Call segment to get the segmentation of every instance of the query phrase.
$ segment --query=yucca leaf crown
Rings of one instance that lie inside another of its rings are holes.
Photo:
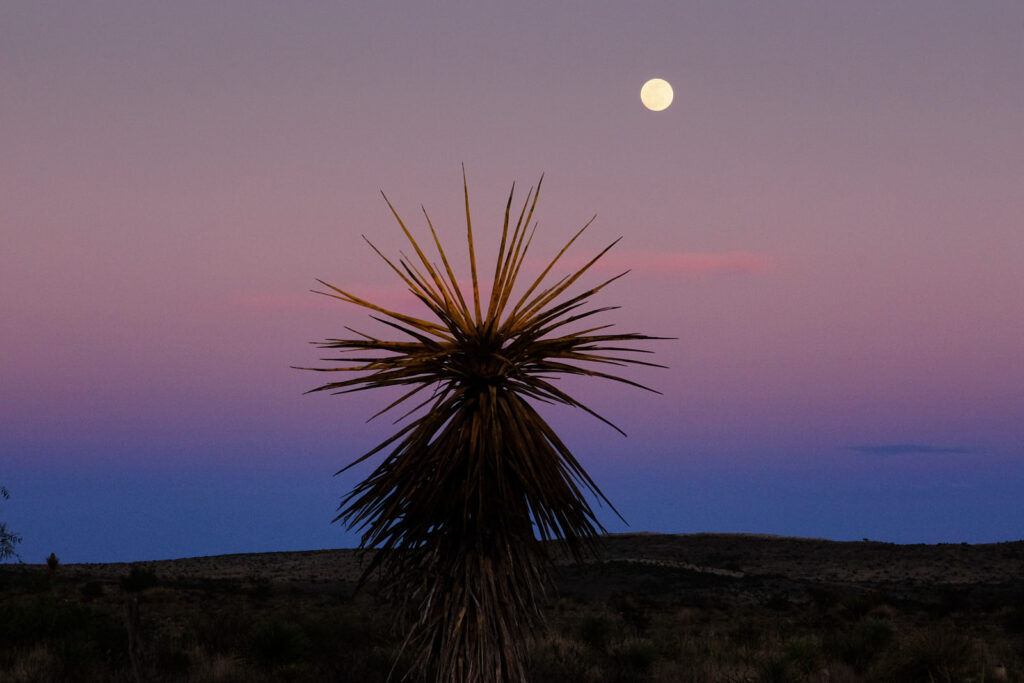
[[[417,255],[419,265],[403,255],[396,265],[364,236],[366,242],[435,316],[437,323],[389,310],[318,279],[330,291],[317,292],[382,314],[370,317],[405,334],[415,341],[387,341],[347,328],[362,339],[329,339],[317,345],[324,349],[385,352],[389,355],[321,359],[327,362],[346,363],[345,367],[305,368],[322,372],[365,372],[363,376],[325,384],[312,390],[344,393],[394,385],[411,385],[415,388],[372,417],[390,410],[429,386],[441,386],[436,396],[456,395],[489,386],[519,392],[528,397],[580,407],[621,432],[617,427],[543,379],[560,374],[600,377],[655,391],[632,380],[572,364],[582,362],[623,366],[627,365],[664,366],[621,355],[652,353],[648,350],[608,345],[665,338],[639,334],[595,334],[613,325],[607,324],[554,336],[559,329],[596,314],[620,308],[614,305],[575,313],[592,296],[629,272],[624,272],[562,302],[550,306],[622,238],[615,240],[580,268],[548,286],[541,285],[564,254],[595,219],[588,220],[561,249],[522,295],[513,303],[513,290],[537,226],[527,233],[544,179],[529,191],[514,227],[510,223],[510,212],[515,190],[514,184],[507,201],[499,251],[490,295],[483,315],[466,181],[463,175],[472,289],[472,310],[468,304],[428,214],[423,211],[442,265],[431,262],[385,194],[385,201]]]

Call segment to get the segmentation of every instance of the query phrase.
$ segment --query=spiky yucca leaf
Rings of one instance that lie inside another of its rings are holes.
[[[361,547],[379,549],[366,572],[383,571],[383,587],[415,617],[406,642],[414,651],[415,668],[448,683],[524,681],[524,647],[529,635],[541,621],[540,602],[549,584],[550,561],[544,541],[560,538],[578,561],[592,551],[601,526],[586,499],[587,491],[614,508],[530,401],[575,405],[612,425],[549,381],[560,374],[599,377],[646,389],[633,381],[584,365],[664,367],[629,355],[650,352],[621,344],[660,338],[635,333],[613,334],[603,325],[569,331],[566,327],[616,307],[585,309],[588,298],[622,275],[614,277],[576,295],[565,294],[614,243],[576,271],[551,284],[545,284],[550,271],[591,222],[579,230],[519,296],[513,293],[532,238],[530,226],[543,180],[530,190],[515,222],[511,218],[514,184],[507,202],[491,292],[484,302],[481,295],[466,182],[463,174],[472,293],[464,295],[429,217],[424,213],[440,263],[429,258],[385,195],[386,202],[417,256],[393,261],[369,244],[429,310],[432,320],[388,310],[325,282],[323,294],[370,309],[373,318],[403,334],[400,341],[388,341],[350,329],[359,338],[326,340],[318,347],[360,354],[321,359],[339,365],[311,370],[356,374],[312,390],[346,393],[381,387],[405,387],[404,393],[377,415],[406,404],[414,406],[404,417],[419,413],[391,437],[340,471],[387,451],[380,466],[343,499],[337,519],[362,530]]]

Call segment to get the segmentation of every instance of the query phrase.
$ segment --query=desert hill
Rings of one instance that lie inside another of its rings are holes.
[[[910,681],[1024,681],[1024,541],[988,544],[899,545],[869,541],[847,542],[747,534],[611,534],[601,538],[602,556],[579,566],[555,551],[557,592],[548,609],[549,630],[535,643],[532,667],[535,681],[601,682]],[[0,566],[0,680],[309,681],[383,681],[401,645],[391,612],[377,597],[373,582],[355,592],[367,555],[343,549],[212,556],[132,563]]]
[[[677,574],[681,584],[695,574],[749,582],[771,578],[813,584],[876,587],[911,590],[939,586],[962,587],[1011,586],[1024,579],[1024,541],[983,544],[919,544],[905,545],[868,541],[846,542],[755,534],[675,534],[631,533],[604,535],[601,540],[602,557],[589,561],[583,570],[556,552],[559,575],[571,586],[574,577],[600,580],[602,568],[617,567],[625,574],[638,575],[654,572],[665,580]],[[147,567],[159,575],[184,580],[243,580],[255,576],[284,585],[357,583],[369,555],[353,549],[322,550],[237,554],[130,563],[66,564],[66,572],[102,581],[119,579],[131,566]]]

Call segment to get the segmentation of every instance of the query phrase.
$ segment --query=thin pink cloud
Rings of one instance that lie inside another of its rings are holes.
[[[640,251],[617,253],[612,249],[593,266],[593,270],[616,273],[626,271],[674,276],[693,277],[720,274],[763,274],[775,268],[775,260],[767,254],[751,252],[673,252],[663,253]],[[405,311],[422,305],[401,281],[397,281],[389,285],[350,283],[333,283],[359,297],[392,310]],[[245,295],[240,298],[241,305],[246,309],[273,310],[321,308],[331,303],[328,298],[308,292],[298,292],[291,294],[278,294],[270,293]],[[576,256],[560,260],[545,281],[550,285],[567,272],[582,267],[591,257]],[[486,307],[492,283],[490,278],[481,277],[480,284],[482,304]],[[533,268],[526,269],[520,279],[520,285],[528,286],[539,273],[536,262]],[[472,298],[472,284],[468,278],[456,278],[468,303]],[[325,287],[314,284],[321,291],[330,291]],[[522,287],[516,290],[521,293]]]

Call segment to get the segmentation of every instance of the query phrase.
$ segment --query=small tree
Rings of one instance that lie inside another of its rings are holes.
[[[17,545],[22,541],[22,537],[8,530],[6,523],[0,523],[0,561],[13,557],[20,559],[15,549]],[[4,487],[0,485],[0,498],[5,499],[9,499],[9,491]]]
[[[615,308],[587,308],[587,299],[621,276],[615,276],[578,294],[565,294],[610,247],[551,285],[544,279],[590,222],[580,229],[522,294],[512,294],[532,238],[530,226],[540,187],[529,193],[517,220],[509,221],[513,194],[509,195],[490,295],[481,297],[466,184],[463,176],[472,292],[464,294],[428,216],[427,221],[440,264],[428,257],[388,201],[388,205],[416,255],[393,262],[369,244],[431,313],[429,320],[389,310],[322,281],[324,294],[374,311],[375,318],[405,337],[395,342],[351,330],[358,338],[326,340],[318,346],[340,352],[341,356],[322,359],[342,366],[308,369],[357,375],[326,384],[314,390],[346,393],[382,387],[399,387],[405,393],[381,414],[416,396],[418,417],[345,469],[391,447],[382,464],[343,500],[338,518],[363,532],[361,546],[379,548],[366,573],[383,569],[383,586],[413,617],[407,639],[416,669],[443,683],[524,683],[525,643],[541,619],[540,600],[551,584],[548,540],[559,539],[578,560],[594,551],[600,527],[584,492],[610,504],[580,464],[534,407],[534,402],[575,406],[614,426],[555,385],[558,376],[572,375],[602,378],[646,389],[633,381],[588,366],[656,365],[630,356],[647,352],[629,344],[657,338],[637,333],[607,333],[608,324],[592,324],[589,317]]]

